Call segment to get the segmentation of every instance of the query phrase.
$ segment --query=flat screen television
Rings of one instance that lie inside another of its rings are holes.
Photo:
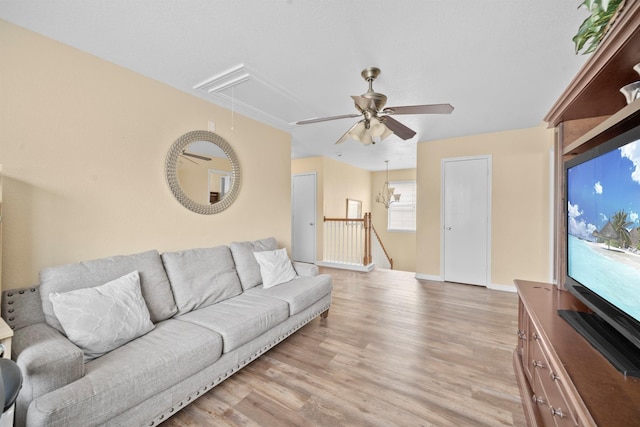
[[[594,312],[587,313],[560,309],[559,314],[581,334],[621,372],[625,375],[640,377],[640,125],[631,129],[565,162],[566,228],[566,288]]]

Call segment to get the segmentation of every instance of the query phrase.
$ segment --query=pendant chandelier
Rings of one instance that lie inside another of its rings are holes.
[[[395,188],[389,186],[388,173],[388,160],[386,160],[386,179],[381,190],[376,197],[376,202],[381,203],[388,209],[390,205],[394,202],[398,202],[400,200],[401,194],[394,194]]]

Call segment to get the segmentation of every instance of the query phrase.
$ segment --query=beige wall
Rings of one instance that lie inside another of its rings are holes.
[[[492,185],[491,284],[496,285],[511,285],[514,278],[549,281],[550,201],[550,151],[553,145],[553,131],[540,127],[435,141],[418,143],[418,166],[417,183],[418,193],[416,247],[417,251],[416,271],[419,275],[440,277],[440,236],[441,162],[442,158],[482,155],[492,155]]]
[[[292,174],[299,174],[315,172],[317,177],[317,219],[316,224],[321,225],[317,228],[316,255],[318,261],[322,261],[323,247],[323,217],[344,218],[346,214],[346,199],[348,198],[362,201],[363,213],[371,211],[371,173],[367,171],[330,158],[322,157],[313,157],[292,160]]]
[[[325,158],[324,189],[324,215],[328,217],[335,217],[342,218],[346,217],[346,199],[362,200],[362,213],[371,212],[371,173],[367,171],[330,158]]]
[[[387,232],[387,210],[382,203],[375,203],[375,197],[382,187],[386,179],[386,171],[382,172],[376,172],[372,174],[372,188],[371,192],[372,202],[372,218],[375,228],[378,232],[389,255],[393,260],[393,269],[398,270],[416,272],[416,233],[412,232]],[[416,180],[416,169],[405,169],[403,170],[393,170],[389,171],[389,181],[403,181]]]
[[[0,20],[0,162],[3,166],[3,218],[2,285],[5,289],[32,285],[38,282],[38,272],[42,267],[112,255],[132,253],[155,248],[161,252],[196,247],[205,247],[274,235],[282,246],[290,246],[290,135],[237,114],[231,130],[231,112],[210,103]],[[229,142],[238,155],[242,172],[242,183],[238,199],[224,213],[208,216],[195,214],[182,207],[173,197],[164,179],[164,161],[169,148],[178,137],[191,130],[206,129],[208,120],[215,120],[217,132]]]

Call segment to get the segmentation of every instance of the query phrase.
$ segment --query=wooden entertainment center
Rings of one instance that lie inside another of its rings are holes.
[[[556,314],[558,309],[589,310],[564,289],[565,247],[563,179],[563,165],[564,161],[640,124],[640,99],[628,105],[619,90],[622,86],[640,79],[632,67],[640,62],[640,0],[627,0],[598,49],[588,60],[546,116],[545,121],[555,129],[555,262],[554,275],[557,285],[516,280],[519,298],[518,346],[514,352],[514,365],[528,426],[640,426],[640,379],[622,376],[612,365],[566,322]]]

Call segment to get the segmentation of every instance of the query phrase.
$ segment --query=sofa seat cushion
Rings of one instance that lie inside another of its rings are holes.
[[[171,319],[157,324],[154,330],[86,364],[86,375],[65,387],[56,390],[34,400],[27,413],[27,425],[97,425],[105,422],[115,414],[121,413],[213,364],[221,356],[222,346],[222,339],[220,335],[211,330],[177,320]]]
[[[216,304],[176,317],[180,320],[202,326],[217,332],[223,337],[223,353],[228,353],[257,337],[289,317],[289,309],[285,301],[278,299],[243,293],[243,294]]]
[[[169,318],[176,313],[176,306],[167,276],[158,251],[152,250],[142,253],[124,256],[117,256],[47,268],[43,269],[40,274],[40,295],[46,323],[64,333],[63,329],[55,314],[49,296],[51,292],[62,293],[84,288],[99,286],[135,271],[139,271],[141,292],[150,313],[151,321],[155,323]]]
[[[216,247],[206,248],[200,248],[174,252],[162,253],[162,260],[169,278],[177,306],[179,315],[222,301],[240,294],[242,290],[241,284],[235,269],[235,265],[229,247],[221,245]]]
[[[254,255],[254,252],[277,250],[277,243],[274,237],[267,238],[254,241],[234,242],[230,243],[230,248],[243,289],[246,290],[256,286],[262,283],[262,276],[260,271],[260,267]]]
[[[325,296],[331,293],[333,287],[331,276],[324,274],[311,277],[299,277],[291,281],[268,288],[261,286],[255,287],[247,291],[246,294],[251,295],[256,295],[279,299],[287,302],[289,306],[289,316],[294,315],[302,311],[316,302]]]

